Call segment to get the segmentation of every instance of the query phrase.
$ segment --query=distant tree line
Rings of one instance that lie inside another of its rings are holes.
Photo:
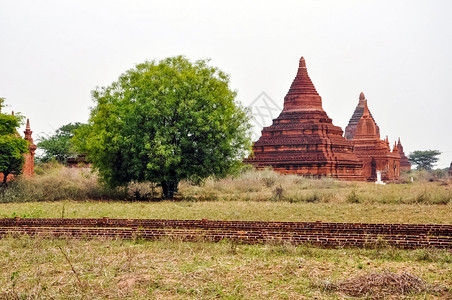
[[[67,159],[70,157],[76,156],[78,153],[74,144],[72,141],[72,137],[73,137],[76,129],[80,128],[84,124],[77,122],[75,123],[70,123],[62,126],[56,130],[54,134],[50,135],[47,135],[43,137],[39,137],[37,147],[42,150],[43,154],[39,155],[38,160],[42,162],[48,162],[52,160],[55,160],[60,163],[65,164],[67,163]]]
[[[438,157],[441,153],[440,151],[436,150],[428,150],[422,151],[418,150],[409,154],[408,159],[410,162],[416,165],[418,170],[422,169],[427,170],[432,170],[434,165],[439,159]]]

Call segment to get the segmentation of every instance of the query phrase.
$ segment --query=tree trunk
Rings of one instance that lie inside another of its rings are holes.
[[[4,175],[3,178],[2,186],[5,187],[7,186],[7,178],[9,174],[7,173],[2,174]]]
[[[177,192],[178,182],[174,180],[170,180],[166,181],[162,181],[161,183],[162,189],[163,199],[170,200],[172,200],[174,196],[175,193]]]

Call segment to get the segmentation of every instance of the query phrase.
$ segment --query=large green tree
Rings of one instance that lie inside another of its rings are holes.
[[[413,163],[417,165],[417,169],[420,169],[431,170],[436,162],[440,159],[438,157],[441,153],[441,152],[437,150],[430,150],[420,151],[418,150],[413,152],[408,155],[408,160]]]
[[[172,198],[180,181],[184,179],[200,180],[211,175],[224,176],[239,165],[250,149],[250,128],[248,111],[236,101],[236,92],[231,90],[229,84],[229,76],[217,68],[210,66],[207,60],[190,61],[181,55],[158,61],[145,62],[127,71],[109,86],[97,89],[91,93],[96,105],[92,110],[88,126],[76,132],[75,138],[87,153],[94,166],[105,181],[113,186],[124,185],[133,181],[143,182],[147,181],[161,183],[164,198]]]
[[[67,162],[67,158],[76,155],[77,153],[71,140],[74,134],[75,129],[79,128],[82,124],[77,122],[75,124],[71,123],[64,125],[57,129],[53,135],[48,135],[44,137],[39,138],[39,142],[37,145],[37,147],[43,150],[43,154],[39,158],[40,161],[45,162],[55,159],[59,162],[64,164]]]
[[[16,176],[22,173],[24,162],[25,162],[24,155],[28,150],[28,142],[19,136],[16,129],[21,123],[22,117],[18,115],[7,115],[0,112],[0,171],[3,175],[2,185],[6,186],[9,175],[14,175]],[[5,100],[4,98],[0,98],[0,111],[4,104]]]

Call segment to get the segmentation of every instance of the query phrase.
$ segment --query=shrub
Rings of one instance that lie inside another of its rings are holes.
[[[104,200],[108,199],[119,200],[134,200],[134,195],[137,194],[136,189],[132,190],[127,190],[123,188],[110,189],[99,183],[97,174],[92,172],[89,168],[70,168],[64,167],[59,164],[51,163],[38,165],[37,172],[33,178],[21,177],[11,182],[9,186],[1,191],[0,196],[0,202],[24,202],[47,201],[72,200],[85,200],[89,199],[96,200]]]
[[[280,186],[275,188],[273,192],[273,196],[272,196],[271,200],[275,201],[279,201],[283,199],[284,190],[282,186],[280,184]]]
[[[357,189],[355,187],[348,195],[346,199],[346,202],[351,203],[361,203],[360,198],[357,193]]]

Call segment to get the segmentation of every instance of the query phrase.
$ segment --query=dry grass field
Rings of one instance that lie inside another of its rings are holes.
[[[366,249],[322,249],[306,245],[297,247],[285,244],[265,245],[239,245],[226,241],[218,243],[189,243],[176,240],[150,241],[33,239],[26,237],[7,237],[0,240],[0,299],[80,299],[193,299],[310,299],[377,298],[452,299],[452,255],[451,251],[432,249],[402,250],[389,247]],[[69,169],[45,166],[33,179],[17,181],[0,195],[0,217],[49,218],[143,218],[301,221],[388,223],[425,223],[452,224],[452,183],[446,180],[429,182],[425,174],[416,172],[405,176],[405,181],[410,182],[409,177],[415,177],[414,183],[394,184],[380,186],[370,183],[349,183],[326,178],[318,180],[294,176],[281,176],[269,170],[245,172],[239,176],[219,180],[209,179],[200,186],[187,182],[181,182],[179,195],[175,201],[156,201],[156,187],[140,184],[133,185],[128,193],[106,190],[97,183],[97,176],[84,169]],[[137,201],[147,197],[152,201]]]
[[[159,189],[149,184],[132,184],[128,192],[107,190],[97,183],[97,176],[86,169],[70,169],[52,166],[40,171],[41,175],[15,182],[5,191],[0,194],[0,217],[57,218],[96,218],[101,217],[122,218],[210,219],[221,220],[304,221],[387,223],[427,223],[450,224],[452,219],[452,182],[446,180],[429,182],[425,174],[417,172],[409,175],[417,178],[414,183],[379,185],[363,182],[342,182],[330,178],[314,179],[296,176],[282,176],[270,170],[245,172],[239,176],[216,180],[209,178],[201,185],[195,185],[187,181],[181,182],[179,189],[180,193],[174,201],[160,201],[157,197]],[[140,201],[147,198],[151,200]]]
[[[304,203],[241,201],[181,201],[173,202],[167,201],[155,202],[80,201],[67,200],[63,201],[52,202],[0,203],[0,217],[49,218],[99,218],[103,217],[118,218],[178,219],[244,220],[269,221],[293,221],[302,222],[307,221],[375,223],[415,223],[450,224],[452,219],[452,205],[400,204],[390,204],[318,203]]]
[[[334,299],[350,297],[380,298],[387,297],[397,299],[404,297],[420,299],[445,299],[452,296],[449,289],[452,284],[452,255],[446,251],[432,249],[407,251],[390,248],[372,249],[321,249],[307,246],[295,247],[288,245],[235,245],[227,242],[217,243],[190,243],[168,240],[155,242],[107,240],[58,240],[21,238],[0,239],[0,298],[19,299],[79,298],[100,299],[210,299],[214,298],[223,299]]]

